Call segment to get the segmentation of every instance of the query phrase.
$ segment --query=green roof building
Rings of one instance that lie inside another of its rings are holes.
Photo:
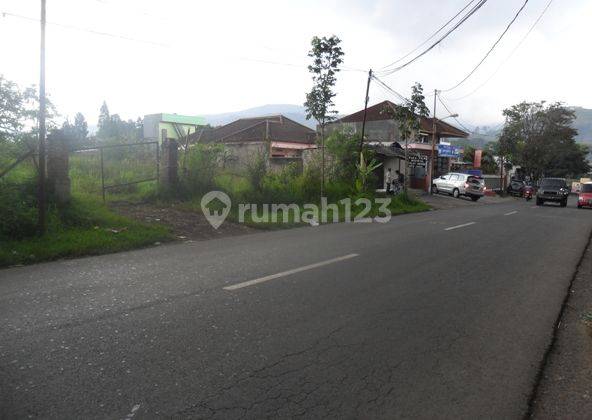
[[[156,114],[145,115],[143,125],[143,135],[145,140],[162,142],[165,138],[179,140],[185,139],[187,135],[196,131],[198,127],[205,125],[205,121],[202,117],[173,114],[160,113]]]

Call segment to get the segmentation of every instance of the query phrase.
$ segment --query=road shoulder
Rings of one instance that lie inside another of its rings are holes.
[[[556,338],[543,371],[532,408],[532,418],[561,418],[580,419],[589,418],[592,411],[592,247],[589,243],[571,287],[556,334]]]

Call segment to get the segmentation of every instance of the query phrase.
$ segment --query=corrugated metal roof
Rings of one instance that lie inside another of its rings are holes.
[[[220,127],[205,132],[202,141],[209,142],[222,142],[226,143],[237,142],[249,142],[266,140],[310,144],[315,144],[316,135],[315,131],[288,118],[282,115],[274,115],[260,117],[240,119]],[[197,139],[198,135],[191,135],[192,140]]]

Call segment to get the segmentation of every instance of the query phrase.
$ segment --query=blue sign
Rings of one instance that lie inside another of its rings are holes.
[[[445,157],[456,158],[460,157],[460,148],[456,146],[450,145],[438,144],[438,153],[439,157]]]
[[[467,174],[481,177],[482,175],[482,170],[478,169],[473,169],[471,170],[466,170],[465,173],[467,173]]]

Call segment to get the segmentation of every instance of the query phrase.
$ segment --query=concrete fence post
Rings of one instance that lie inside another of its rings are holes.
[[[66,137],[58,134],[48,136],[48,147],[47,176],[48,188],[50,193],[54,195],[55,199],[58,204],[67,204],[71,198],[71,184],[69,176],[69,142]]]
[[[172,139],[165,139],[162,143],[161,165],[160,172],[160,182],[163,187],[167,188],[176,186],[178,182],[178,144],[176,140]]]

